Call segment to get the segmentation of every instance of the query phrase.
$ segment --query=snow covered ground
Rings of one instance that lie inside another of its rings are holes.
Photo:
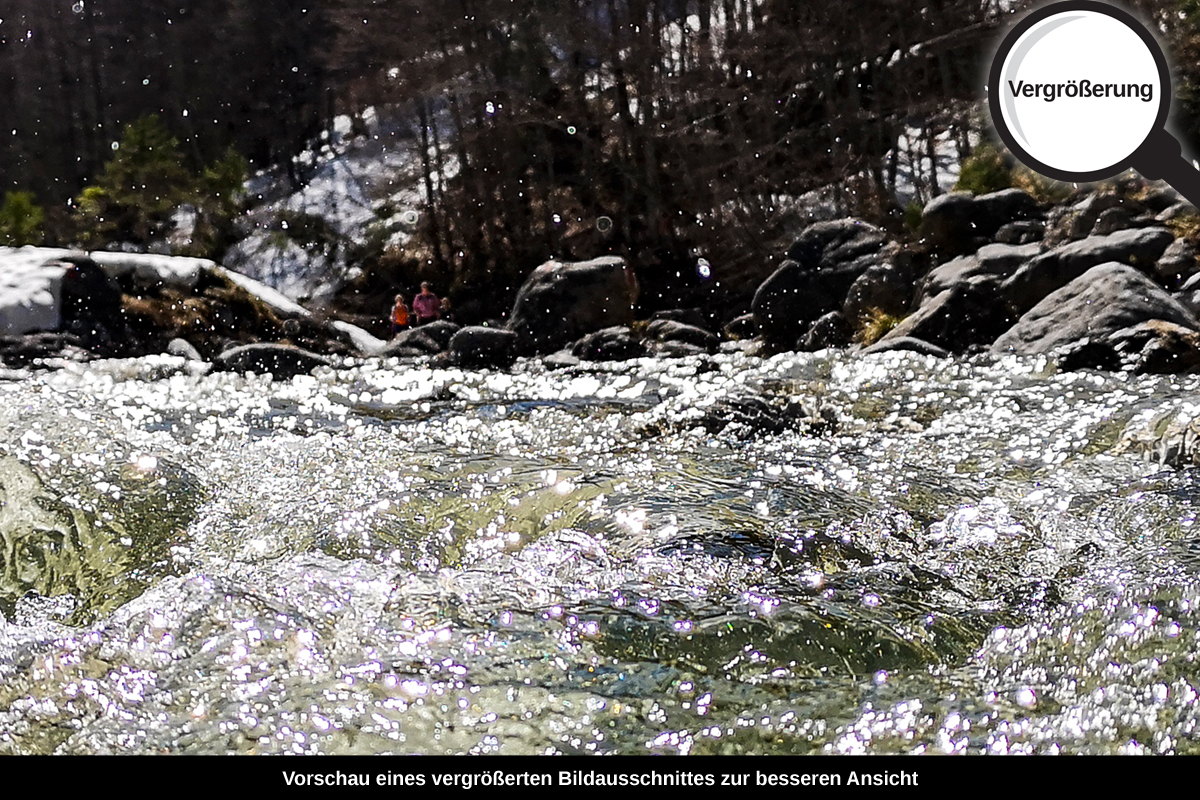
[[[259,173],[247,185],[251,199],[260,202],[248,213],[253,232],[230,248],[224,259],[226,266],[257,279],[293,299],[317,299],[333,293],[341,281],[350,278],[349,251],[373,238],[382,238],[386,246],[404,245],[416,228],[422,203],[420,144],[408,120],[369,108],[356,121],[347,116],[337,117],[331,137],[327,132],[320,146],[300,155],[298,162],[305,177],[303,185],[292,191],[282,167]],[[457,164],[446,162],[447,178],[457,172]]]
[[[56,331],[62,324],[61,293],[63,279],[70,266],[60,260],[75,251],[27,246],[20,248],[0,247],[0,335],[15,336],[37,331]],[[312,316],[310,311],[264,283],[205,259],[145,254],[130,254],[98,251],[87,254],[113,278],[135,273],[142,280],[190,292],[206,272],[224,277],[254,296],[284,318]],[[386,344],[360,328],[339,321],[335,327],[347,334],[364,355],[376,352]]]

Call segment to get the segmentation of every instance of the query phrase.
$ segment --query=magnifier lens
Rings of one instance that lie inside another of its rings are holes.
[[[1164,86],[1154,52],[1143,38],[1126,24],[1106,14],[1085,10],[1068,10],[1041,19],[1015,41],[1002,62],[999,85],[1001,118],[1014,142],[1036,161],[1060,172],[1095,173],[1111,169],[1127,161],[1155,127],[1169,87]]]

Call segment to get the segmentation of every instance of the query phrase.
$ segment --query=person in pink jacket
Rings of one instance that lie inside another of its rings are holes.
[[[440,317],[440,299],[431,291],[429,282],[422,282],[421,287],[421,292],[415,296],[412,302],[412,308],[415,318],[415,322],[418,326],[435,320]]]

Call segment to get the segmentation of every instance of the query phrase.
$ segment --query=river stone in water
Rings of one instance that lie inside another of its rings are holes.
[[[622,326],[613,326],[587,335],[574,344],[571,351],[573,355],[581,359],[592,361],[621,361],[646,355],[646,347],[641,340],[634,336],[630,328]]]
[[[962,352],[972,345],[989,344],[1013,323],[1012,317],[996,297],[997,281],[989,276],[979,276],[959,282],[927,301],[914,313],[906,318],[881,338],[881,343],[909,337],[924,341],[953,352]]]
[[[677,342],[689,344],[708,352],[715,352],[719,344],[718,337],[705,329],[693,325],[667,319],[651,320],[646,327],[646,336],[660,342]]]
[[[387,357],[414,350],[429,355],[440,353],[445,349],[445,345],[426,332],[425,328],[434,323],[428,325],[409,329],[401,332],[389,342],[377,355]],[[448,346],[449,339],[445,342]]]
[[[638,284],[631,267],[621,257],[601,257],[589,261],[573,263],[550,261],[534,270],[519,290],[507,328],[517,335],[518,350],[521,354],[554,352],[584,335],[607,327],[632,323],[638,295]]]
[[[456,331],[449,342],[449,353],[454,362],[462,366],[477,367],[508,367],[516,360],[516,334],[507,330],[482,326],[467,326]]]
[[[996,340],[992,351],[1028,354],[1043,353],[1085,338],[1104,339],[1122,329],[1150,320],[1165,320],[1191,330],[1200,329],[1200,323],[1187,309],[1141,272],[1124,264],[1106,263],[1092,268],[1066,286],[1052,293],[1021,317],[1013,327]]]
[[[451,321],[439,319],[420,326],[414,329],[435,344],[437,348],[436,353],[448,349],[452,338],[461,327]]]
[[[787,250],[787,260],[756,289],[751,308],[759,333],[776,346],[791,347],[810,324],[827,312],[840,309],[854,281],[870,268],[883,263],[886,237],[880,229],[855,218],[815,223],[807,228]]]
[[[797,342],[796,349],[806,352],[811,352],[824,349],[828,347],[845,347],[851,343],[854,331],[842,312],[836,310],[827,313],[814,322],[808,331]]]
[[[239,346],[225,351],[214,359],[214,369],[226,371],[270,373],[277,379],[283,379],[310,372],[317,367],[332,365],[330,359],[302,349],[286,345],[266,343]]]

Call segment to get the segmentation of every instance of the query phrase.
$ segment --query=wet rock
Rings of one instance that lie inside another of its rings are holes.
[[[889,262],[871,266],[856,279],[847,292],[841,311],[842,316],[852,328],[860,326],[868,321],[873,314],[881,313],[893,316],[900,316],[909,310],[913,292],[913,275],[911,267],[902,263]]]
[[[267,343],[260,343],[238,346],[220,353],[214,360],[214,369],[220,371],[270,373],[277,379],[284,379],[307,373],[320,366],[330,366],[332,363],[330,359],[302,349],[286,345]]]
[[[650,317],[650,321],[667,320],[680,323],[707,330],[709,326],[709,320],[699,308],[691,308],[689,309],[671,309],[654,312]]]
[[[413,328],[403,331],[391,340],[378,354],[382,357],[389,357],[397,355],[400,350],[413,350],[428,355],[438,354],[447,348],[426,333],[425,326],[418,328]]]
[[[81,254],[73,254],[64,257],[60,262],[67,266],[62,283],[62,330],[77,334],[88,351],[103,357],[120,357],[148,349],[141,346],[130,330],[122,313],[122,293],[119,285],[91,258]]]
[[[205,361],[198,350],[188,341],[180,338],[176,338],[168,342],[166,349],[168,354],[184,358],[190,361],[200,362]]]
[[[1100,341],[1086,337],[1080,340],[1068,343],[1053,350],[1053,354],[1058,364],[1058,368],[1064,372],[1088,369],[1119,371],[1122,367],[1122,357],[1108,340]]]
[[[751,307],[759,332],[771,343],[780,346],[792,346],[799,336],[820,316],[841,307],[851,286],[868,268],[884,263],[885,235],[877,228],[853,218],[813,224],[808,227],[788,250],[788,259],[756,290]]]
[[[1045,233],[1045,224],[1037,220],[1020,220],[1003,225],[996,233],[994,237],[995,241],[999,243],[1018,245],[1037,242],[1043,240]]]
[[[460,330],[460,326],[448,320],[436,320],[412,329],[435,343],[439,351],[447,350],[454,335]]]
[[[1181,408],[1148,418],[1136,417],[1127,424],[1115,449],[1117,453],[1132,452],[1140,455],[1146,460],[1177,468],[1200,465],[1200,414],[1194,405],[1189,404]]]
[[[1121,330],[1151,320],[1164,320],[1192,330],[1200,329],[1200,322],[1183,306],[1144,274],[1125,264],[1106,263],[1091,268],[1065,286],[1053,292],[1022,316],[1016,324],[996,340],[992,348],[994,352],[1046,353],[1063,346],[1086,339],[1101,341]]]
[[[903,338],[916,338],[953,352],[963,352],[970,346],[990,343],[1013,323],[1013,317],[996,298],[996,279],[984,276],[957,283],[922,304],[920,308],[881,338],[881,342],[894,341]]]
[[[1008,278],[1002,288],[1005,299],[1016,312],[1024,313],[1052,292],[1068,284],[1096,265],[1113,262],[1133,265],[1144,271],[1150,271],[1174,239],[1170,231],[1163,228],[1149,228],[1121,231],[1105,236],[1092,237],[1064,245],[1033,258]]]
[[[1122,365],[1136,374],[1176,374],[1193,373],[1200,370],[1200,333],[1193,329],[1158,319],[1154,319],[1119,331],[1110,336],[1107,341],[1121,357]]]
[[[1192,244],[1184,239],[1176,239],[1169,245],[1155,264],[1154,272],[1160,283],[1168,288],[1182,287],[1192,278],[1200,273],[1200,267],[1197,263],[1196,251]]]
[[[836,416],[832,410],[823,406],[816,399],[806,397],[774,398],[758,395],[748,394],[724,398],[709,406],[699,418],[687,421],[692,427],[698,425],[711,434],[731,433],[742,439],[761,434],[778,434],[788,430],[800,430],[813,433],[831,431],[835,426]]]
[[[85,359],[87,355],[81,338],[75,334],[63,332],[34,332],[18,336],[0,336],[0,362],[9,367],[25,367],[38,360],[61,356],[77,360]]]
[[[543,357],[541,361],[548,369],[565,369],[579,366],[582,362],[568,350],[563,350]]]
[[[981,276],[993,276],[1005,279],[1026,263],[1040,254],[1042,248],[1037,244],[1018,245],[996,244],[983,245],[974,255],[960,256],[936,267],[925,276],[921,289],[922,302],[935,296],[957,284],[967,282]]]
[[[1135,224],[1129,210],[1122,207],[1115,207],[1106,210],[1100,214],[1089,235],[1096,236],[1107,235],[1120,230],[1127,230]]]
[[[646,347],[641,340],[634,336],[628,327],[620,326],[613,326],[587,335],[574,344],[571,350],[572,354],[580,359],[592,361],[621,361],[645,356],[647,352]]]
[[[934,199],[924,208],[919,235],[944,254],[959,254],[973,250],[992,237],[1004,224],[1023,219],[1032,219],[1040,216],[1036,201],[1030,194],[1018,189],[1009,189],[978,196],[960,192],[947,193]]]
[[[735,318],[725,325],[722,331],[726,337],[732,340],[747,339],[751,338],[757,335],[758,331],[758,326],[753,313],[746,313]]]
[[[719,343],[717,336],[702,328],[684,323],[666,319],[658,319],[650,322],[646,328],[646,335],[650,338],[660,342],[673,342],[686,343],[711,353],[717,350]]]
[[[665,358],[680,358],[710,354],[710,350],[690,343],[679,341],[668,341],[664,342],[652,342],[651,347],[653,355]]]
[[[894,351],[909,351],[941,358],[949,357],[949,351],[921,339],[908,336],[901,336],[882,340],[860,351],[864,355]]]
[[[805,352],[813,352],[831,347],[845,347],[851,343],[853,335],[853,329],[850,323],[840,311],[831,311],[815,321],[806,333],[801,336],[796,345],[796,349]]]
[[[467,326],[456,331],[449,342],[449,352],[451,360],[458,365],[468,367],[487,367],[502,368],[510,366],[516,359],[517,334],[504,329],[481,326]]]
[[[517,335],[519,353],[546,353],[555,351],[587,334],[616,325],[633,323],[633,310],[638,294],[638,285],[631,268],[620,257],[603,257],[584,262],[570,263],[551,261],[533,271],[519,290],[507,328]]]

